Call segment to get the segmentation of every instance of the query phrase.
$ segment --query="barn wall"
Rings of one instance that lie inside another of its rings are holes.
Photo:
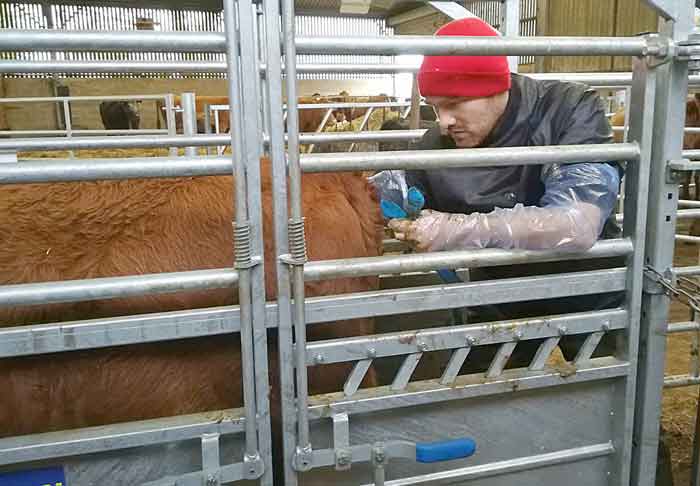
[[[544,35],[551,36],[627,36],[649,31],[657,31],[657,19],[655,13],[641,0],[613,0],[602,2],[598,0],[548,0],[539,4],[540,11],[544,20]],[[581,57],[548,57],[543,60],[543,69],[547,72],[571,72],[626,71],[631,70],[631,60],[627,58],[613,58],[609,56],[585,56]]]
[[[140,95],[173,93],[177,94],[187,91],[209,95],[227,95],[226,81],[219,79],[99,79],[63,79],[63,84],[69,87],[71,96],[121,95],[130,94]],[[53,103],[22,103],[13,105],[2,105],[0,112],[0,124],[5,118],[8,129],[15,130],[44,129],[57,129]],[[300,96],[309,96],[315,93],[323,95],[334,95],[344,90],[356,96],[366,95],[389,94],[393,93],[393,83],[389,80],[308,80],[299,82],[298,90]],[[30,79],[6,78],[1,81],[5,97],[41,97],[52,96],[50,81],[46,79]],[[99,113],[99,102],[71,102],[73,129],[103,129]],[[143,101],[142,106],[142,128],[156,128],[156,114],[155,101]]]

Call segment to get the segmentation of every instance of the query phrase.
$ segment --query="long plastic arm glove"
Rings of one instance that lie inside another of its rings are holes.
[[[513,209],[498,208],[490,213],[454,214],[425,210],[416,220],[396,219],[389,223],[397,238],[408,242],[421,251],[436,251],[492,247],[512,249],[583,251],[593,246],[614,206],[619,188],[619,174],[615,168],[607,164],[576,164],[566,166],[552,165],[543,170],[543,181],[545,185],[545,194],[540,202],[544,207],[516,205]]]

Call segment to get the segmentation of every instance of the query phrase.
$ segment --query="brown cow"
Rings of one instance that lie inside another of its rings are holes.
[[[686,105],[685,127],[700,127],[700,93],[696,93],[693,97],[688,99]],[[695,179],[695,198],[700,200],[700,173],[693,173],[685,172],[681,188],[680,199],[691,199],[691,193],[690,189],[691,179]],[[683,140],[683,149],[687,150],[692,149],[700,149],[700,134],[696,133],[685,133]],[[610,117],[610,124],[613,126],[624,126],[625,117],[623,108]],[[623,132],[617,130],[614,134],[614,140],[620,143],[623,139]]]
[[[231,229],[233,190],[232,177],[213,177],[64,183],[49,185],[0,186],[0,285],[230,267],[233,260]],[[0,437],[144,419],[241,406],[239,341],[230,335],[186,340],[4,359],[0,368]],[[307,224],[309,258],[314,260],[379,255],[381,240],[381,220],[375,199],[364,177],[357,173],[304,175],[303,207]],[[1,327],[207,307],[236,303],[236,290],[214,290],[80,303],[0,308]],[[377,278],[358,278],[308,283],[308,295],[337,294],[377,288]],[[349,366],[310,368],[309,378],[312,394],[338,390],[350,370]],[[310,327],[309,340],[373,333],[372,320],[357,320],[345,325],[327,324]],[[267,171],[263,177],[263,214],[265,235],[272,235],[272,179]],[[272,238],[265,238],[266,292],[274,300],[276,289]],[[275,344],[271,345],[271,373],[277,372]],[[374,375],[370,372],[364,385],[374,385]]]

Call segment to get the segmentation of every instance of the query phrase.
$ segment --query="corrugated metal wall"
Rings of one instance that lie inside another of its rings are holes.
[[[55,28],[69,30],[136,30],[137,19],[149,19],[152,23],[152,29],[158,31],[212,31],[223,32],[223,21],[221,12],[92,6],[87,1],[85,5],[52,5],[50,11]],[[393,35],[393,29],[387,26],[382,18],[365,18],[297,16],[297,35],[310,36],[368,36]],[[55,52],[56,59],[89,61],[120,60],[153,61],[224,61],[224,55],[215,53],[179,53],[175,52],[157,53]],[[0,2],[0,28],[27,29],[48,29],[48,22],[39,3],[12,3]],[[299,63],[394,63],[393,56],[372,56],[368,57],[352,56],[301,56],[297,57]],[[46,52],[0,52],[0,59],[51,60],[51,54]],[[149,73],[134,75],[123,75],[124,77],[219,78],[225,75],[217,73],[168,74]],[[343,75],[304,75],[303,79],[362,79],[386,77],[388,75],[366,74],[347,74]],[[85,74],[72,77],[116,77],[108,74]],[[39,75],[27,75],[31,77],[43,77]]]
[[[611,0],[607,1],[593,0],[540,0],[545,6],[540,17],[545,35],[554,36],[566,35],[571,36],[626,36],[635,35],[642,32],[657,31],[658,23],[657,15],[641,0]],[[629,71],[631,67],[631,60],[627,57],[592,56],[582,57],[545,57],[541,69],[546,72],[584,72]]]

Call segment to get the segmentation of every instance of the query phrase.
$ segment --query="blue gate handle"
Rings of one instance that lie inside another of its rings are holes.
[[[470,457],[476,452],[476,444],[474,440],[467,438],[429,443],[416,443],[416,462],[427,463],[439,462]]]

